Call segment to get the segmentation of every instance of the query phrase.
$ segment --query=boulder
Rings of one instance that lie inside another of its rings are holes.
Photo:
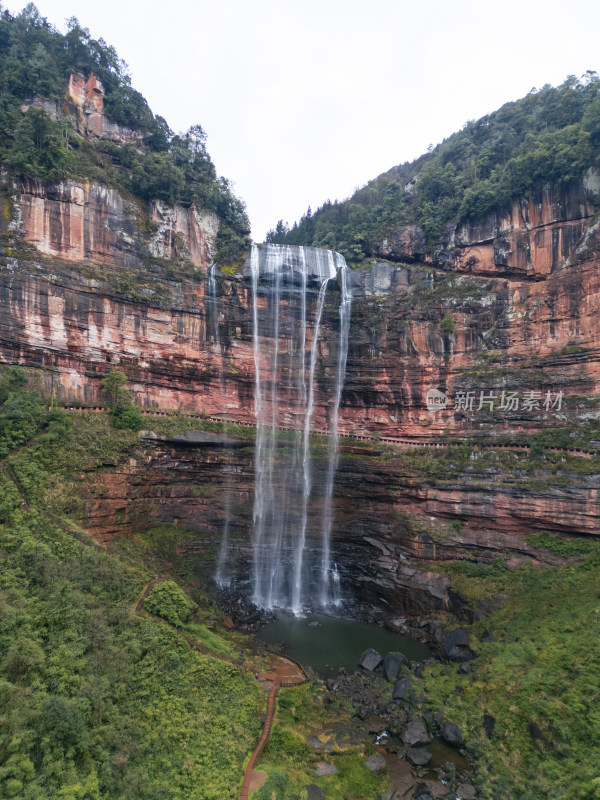
[[[318,776],[322,776],[332,774],[336,774],[338,770],[334,763],[332,764],[322,761],[317,763],[315,770]]]
[[[457,629],[447,634],[443,643],[445,654],[450,660],[457,661],[467,661],[474,658],[474,654],[469,647],[469,635],[464,629]]]
[[[477,790],[473,785],[469,784],[460,784],[457,788],[457,798],[460,798],[460,800],[476,800],[477,796]]]
[[[456,747],[460,747],[463,743],[463,734],[460,728],[454,723],[446,721],[440,725],[440,736],[449,744]]]
[[[371,671],[375,670],[383,661],[382,656],[374,649],[370,648],[363,652],[360,657],[358,662],[361,667],[366,670]]]
[[[425,782],[420,782],[422,783],[417,784],[412,796],[413,800],[432,800],[433,796],[429,787]]]
[[[388,652],[383,660],[383,672],[385,680],[392,681],[397,678],[403,664],[407,663],[407,658],[402,652]]]
[[[393,690],[393,700],[404,700],[410,695],[412,686],[412,680],[410,676],[409,676],[398,679],[396,683]]]
[[[539,740],[543,738],[543,734],[541,729],[536,722],[532,720],[529,724],[529,727],[532,738],[536,740]]]
[[[365,762],[367,768],[372,771],[377,771],[383,769],[385,766],[385,760],[381,754],[375,753],[367,758]]]
[[[406,759],[416,766],[424,766],[429,763],[433,755],[427,750],[423,748],[409,748],[406,752]]]
[[[325,796],[323,791],[318,785],[314,784],[310,784],[304,786],[307,796],[307,800],[324,800]]]
[[[483,719],[485,734],[486,732],[487,737],[491,739],[493,735],[495,729],[496,719],[491,715],[485,714]]]
[[[411,661],[409,664],[409,668],[414,675],[419,678],[423,677],[424,671],[424,665],[420,662]]]
[[[430,740],[426,725],[423,720],[417,719],[410,723],[402,735],[402,739],[405,744],[411,746],[427,744]]]

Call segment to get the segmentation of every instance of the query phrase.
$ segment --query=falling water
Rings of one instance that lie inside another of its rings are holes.
[[[348,270],[343,268],[340,273],[341,291],[339,340],[336,379],[334,400],[330,423],[330,432],[331,440],[326,481],[322,525],[322,567],[320,587],[320,604],[326,608],[332,600],[331,594],[330,577],[336,589],[333,599],[335,605],[339,604],[339,574],[336,567],[332,572],[330,560],[330,542],[332,522],[332,500],[334,477],[338,462],[338,449],[339,431],[338,424],[341,396],[346,368],[349,330],[351,314],[352,295]]]
[[[230,521],[231,523],[231,502],[232,490],[227,476],[229,469],[223,469],[223,475],[227,482],[225,488],[225,501],[223,525],[221,540],[214,579],[218,586],[225,588],[231,585],[231,572],[228,567]],[[207,279],[208,307],[214,350],[217,356],[219,380],[221,396],[225,396],[225,386],[223,366],[223,354],[219,331],[219,314],[216,279],[216,263],[209,267]]]
[[[254,524],[253,547],[253,601],[263,608],[283,607],[299,613],[312,599],[329,606],[340,594],[329,562],[333,481],[337,464],[338,414],[345,371],[350,311],[350,289],[347,266],[340,254],[311,248],[264,245],[252,249],[250,264],[253,303],[252,307],[256,422]],[[334,385],[329,399],[331,448],[323,481],[314,488],[310,438],[315,407],[316,369],[320,357],[319,338],[329,281],[339,273],[341,285],[340,326]],[[321,549],[307,566],[307,532],[310,523],[320,531]],[[312,326],[308,325],[309,308],[313,307]],[[320,509],[320,517],[315,521],[314,507]]]

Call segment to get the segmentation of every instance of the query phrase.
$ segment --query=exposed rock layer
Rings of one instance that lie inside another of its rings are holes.
[[[597,224],[583,184],[557,197],[550,189],[515,204],[509,216],[454,230],[437,262],[426,253],[419,230],[405,229],[389,247],[389,255],[412,262],[412,266],[382,263],[353,275],[355,293],[346,380],[340,411],[341,432],[424,439],[443,434],[483,434],[487,441],[516,432],[598,420],[600,412],[593,396],[600,394],[600,243]],[[47,189],[27,183],[3,222],[3,251],[0,278],[0,359],[39,368],[40,387],[66,403],[104,404],[99,381],[116,363],[124,366],[139,404],[222,416],[253,424],[254,363],[249,289],[243,275],[219,279],[217,308],[207,302],[204,282],[178,273],[171,279],[157,266],[156,257],[190,261],[199,268],[208,266],[217,223],[186,208],[141,210],[106,187],[69,182]],[[426,571],[427,560],[460,556],[489,558],[498,553],[517,561],[532,551],[522,538],[531,529],[595,535],[600,529],[597,475],[567,475],[567,481],[529,473],[526,481],[501,468],[483,476],[449,465],[446,479],[433,481],[414,473],[405,460],[350,452],[342,458],[335,488],[338,509],[334,531],[334,555],[346,584],[356,586],[361,597],[384,614],[413,613],[453,603],[444,576]],[[223,514],[223,496],[197,487],[218,487],[228,469],[236,472],[232,541],[242,578],[247,560],[253,489],[253,454],[229,448],[227,466],[223,447],[146,443],[142,460],[126,469],[104,473],[91,492],[88,509],[90,530],[103,539],[145,527],[149,521],[179,521],[200,531],[196,546],[211,548]],[[326,428],[330,382],[335,372],[335,301],[325,310],[316,376],[314,425]],[[490,411],[480,400],[503,391],[521,394],[520,408]],[[432,413],[425,405],[424,394],[435,387],[452,398],[446,409]],[[473,392],[473,407],[462,411],[452,400],[458,391]],[[543,408],[546,393],[563,394],[560,407]],[[523,396],[537,391],[539,408],[523,408]],[[151,288],[135,284],[154,269]],[[139,219],[152,219],[155,224],[144,231]]]

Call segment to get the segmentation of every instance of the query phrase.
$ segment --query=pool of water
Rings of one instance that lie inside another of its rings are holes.
[[[285,644],[284,653],[306,666],[310,666],[324,677],[332,677],[342,667],[352,673],[358,666],[358,660],[362,652],[369,648],[373,648],[383,655],[391,651],[399,651],[405,654],[409,660],[422,660],[430,656],[430,652],[426,645],[408,636],[400,635],[379,627],[360,622],[321,615],[312,615],[305,617],[298,617],[291,615],[284,615],[276,621],[266,626],[256,633],[257,637],[272,645]]]

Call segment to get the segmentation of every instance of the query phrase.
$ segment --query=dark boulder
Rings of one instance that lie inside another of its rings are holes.
[[[402,652],[388,652],[383,660],[383,672],[385,680],[392,681],[397,678],[403,664],[407,663],[407,658]]]
[[[477,791],[475,787],[470,784],[460,784],[457,788],[457,795],[463,800],[476,800],[477,796]]]
[[[429,763],[433,755],[427,750],[423,748],[409,748],[406,752],[406,759],[415,766],[424,766]]]
[[[487,737],[491,739],[493,735],[495,728],[496,720],[492,715],[486,714],[484,716],[484,729]]]
[[[324,800],[325,796],[323,791],[318,785],[314,784],[304,785],[305,791],[306,789],[307,800]]]
[[[414,746],[427,744],[430,740],[426,725],[422,719],[417,719],[410,723],[402,735],[402,739],[405,745]]]
[[[440,735],[447,743],[456,747],[462,746],[463,742],[463,734],[460,728],[454,723],[446,721],[440,725]]]
[[[423,677],[424,671],[424,665],[420,662],[415,661],[411,661],[409,664],[409,668],[414,675],[419,678]]]
[[[447,634],[443,643],[445,654],[450,660],[457,661],[467,661],[474,658],[474,654],[469,647],[469,635],[464,629],[457,629]]]
[[[425,783],[418,783],[414,791],[412,796],[413,800],[432,800],[433,796],[430,787]]]
[[[383,661],[382,656],[374,649],[370,648],[363,652],[360,657],[358,663],[364,669],[371,671],[375,670]]]
[[[531,721],[529,725],[530,732],[533,739],[538,740],[543,739],[543,734],[541,729],[535,721]]]
[[[410,695],[412,686],[412,681],[410,675],[399,679],[396,683],[393,692],[393,700],[404,700]]]

